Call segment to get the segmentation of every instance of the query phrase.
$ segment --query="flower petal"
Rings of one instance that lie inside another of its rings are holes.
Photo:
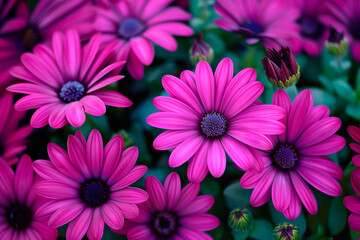
[[[314,215],[317,211],[317,203],[314,195],[310,189],[304,182],[298,174],[294,171],[293,170],[290,174],[291,180],[295,189],[297,193],[297,194],[307,210],[308,210],[310,214]]]
[[[83,212],[69,224],[66,233],[66,239],[79,240],[81,240],[90,227],[91,219],[92,221],[93,209],[91,208],[85,208]]]
[[[219,140],[215,139],[216,140],[211,141],[208,151],[207,161],[209,170],[213,177],[218,177],[222,176],[225,171],[226,165],[226,157],[225,152]]]
[[[174,168],[180,166],[191,158],[198,150],[203,142],[203,137],[198,135],[189,138],[183,142],[179,144],[171,154],[169,158],[169,165]]]
[[[84,111],[83,106],[79,101],[75,101],[68,104],[66,108],[66,116],[70,124],[75,127],[79,127],[83,125],[85,121],[85,115]]]

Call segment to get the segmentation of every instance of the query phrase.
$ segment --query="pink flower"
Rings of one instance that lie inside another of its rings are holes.
[[[123,0],[115,3],[110,7],[106,9],[98,9],[98,17],[94,24],[97,30],[103,32],[103,42],[106,44],[112,41],[117,43],[116,47],[118,60],[123,60],[127,61],[127,68],[130,74],[136,79],[141,79],[144,73],[144,65],[150,65],[154,57],[154,51],[153,42],[169,51],[176,51],[177,47],[177,43],[172,35],[181,36],[189,36],[193,34],[193,30],[189,27],[179,21],[185,21],[190,19],[191,15],[178,7],[167,7],[171,0],[155,0],[143,1]]]
[[[124,142],[122,137],[118,135],[111,139],[104,149],[101,134],[96,130],[92,130],[86,143],[84,136],[79,132],[69,136],[68,141],[68,153],[56,144],[49,143],[48,148],[48,153],[51,161],[43,160],[34,161],[34,169],[44,180],[35,185],[35,192],[44,197],[55,200],[51,203],[42,206],[42,210],[49,215],[49,227],[56,228],[68,223],[66,239],[79,240],[87,233],[89,240],[101,239],[104,228],[104,222],[113,229],[121,229],[124,223],[124,218],[134,218],[140,213],[136,204],[142,203],[148,199],[148,194],[143,190],[136,188],[128,187],[142,177],[147,170],[146,166],[135,166],[139,150],[135,147],[131,147],[124,151]]]
[[[344,199],[344,204],[347,209],[352,212],[349,217],[348,219],[349,227],[355,231],[360,231],[360,197],[356,196],[346,196]],[[351,184],[353,188],[358,195],[360,195],[360,168],[358,167],[352,172],[351,177]]]
[[[317,203],[314,195],[306,183],[307,182],[315,188],[328,195],[333,196],[339,196],[342,191],[340,184],[336,181],[343,179],[343,172],[341,168],[324,155],[332,154],[342,149],[345,145],[345,138],[334,134],[340,128],[341,120],[336,117],[329,117],[329,109],[325,106],[319,106],[313,107],[313,99],[310,90],[304,90],[297,96],[292,105],[290,100],[284,90],[278,90],[274,95],[273,100],[273,104],[279,105],[285,109],[287,113],[283,121],[286,127],[286,132],[273,137],[271,140],[274,147],[267,151],[262,151],[261,154],[265,163],[265,168],[260,174],[252,171],[246,172],[241,179],[240,183],[243,188],[249,189],[254,188],[249,202],[256,207],[263,205],[271,198],[276,209],[289,219],[294,219],[298,217],[301,211],[301,201],[310,213],[314,215],[317,211]]]
[[[332,14],[332,16],[326,19],[328,24],[332,25],[339,32],[345,32],[345,36],[349,41],[351,47],[351,51],[352,55],[356,61],[360,61],[360,15],[359,0],[331,0],[332,4],[329,4],[330,9]]]
[[[35,45],[42,42],[48,42],[55,31],[63,31],[71,28],[77,30],[84,39],[89,37],[95,31],[91,23],[96,15],[89,2],[87,5],[87,0],[73,0],[69,1],[59,0],[40,0],[31,14],[25,3],[22,0],[16,10],[16,17],[9,20],[2,25],[0,32],[0,63],[0,86],[4,86],[11,82],[14,78],[9,74],[9,70],[14,66],[20,63],[20,57],[22,53],[32,51]],[[14,2],[12,0],[8,3]]]
[[[25,140],[31,132],[32,128],[28,125],[22,127],[18,127],[19,122],[21,121],[24,116],[26,112],[18,112],[13,109],[13,94],[9,93],[0,93],[0,110],[1,114],[0,121],[0,157],[4,158],[10,166],[11,165],[17,163],[18,159],[17,155],[24,151],[27,147],[27,141]]]
[[[101,34],[94,35],[86,45],[82,47],[79,35],[76,31],[70,30],[64,34],[57,32],[53,35],[52,44],[52,48],[42,44],[36,46],[33,53],[24,53],[21,58],[23,65],[15,67],[11,70],[11,74],[15,77],[27,81],[27,83],[18,83],[8,87],[7,90],[28,95],[18,100],[14,106],[16,110],[21,111],[35,108],[39,108],[33,115],[30,122],[32,127],[39,128],[48,124],[54,128],[60,128],[69,122],[73,126],[78,127],[82,126],[85,120],[85,112],[92,115],[99,116],[104,114],[106,110],[106,105],[118,107],[127,107],[133,104],[131,101],[116,91],[108,90],[100,90],[104,87],[123,78],[123,76],[118,75],[107,78],[106,74],[113,70],[122,66],[125,62],[117,62],[109,65],[112,61],[113,45],[110,45],[106,48],[100,51],[99,48]]]
[[[237,33],[245,37],[248,44],[253,44],[262,41],[266,48],[278,48],[281,46],[289,45],[290,38],[297,36],[299,29],[295,21],[299,15],[298,11],[287,4],[286,1],[278,0],[269,1],[267,0],[260,0],[256,1],[252,0],[229,0],[225,1],[221,0],[216,0],[215,10],[222,18],[215,21],[218,26],[226,31]]]
[[[292,39],[292,49],[295,54],[299,54],[303,48],[307,53],[313,56],[319,55],[323,49],[325,40],[329,37],[329,30],[327,26],[328,24],[325,18],[329,17],[329,11],[327,7],[329,3],[328,1],[316,0],[293,0],[294,4],[301,14],[298,18],[297,21],[301,29],[301,35]]]
[[[360,128],[353,126],[349,126],[348,129],[347,128],[349,134],[357,143],[350,143],[349,145],[352,150],[358,153],[360,153],[360,146],[358,143],[360,143]],[[360,166],[360,154],[358,154],[354,156],[353,155],[352,160],[353,164],[357,166]]]
[[[49,228],[46,220],[41,219],[36,213],[41,213],[45,212],[40,208],[45,204],[47,204],[48,200],[35,194],[33,186],[37,182],[32,169],[32,162],[29,156],[23,155],[20,160],[15,172],[15,174],[5,160],[0,157],[0,181],[1,185],[0,190],[1,201],[0,208],[0,229],[1,239],[7,239],[26,240],[30,239],[49,240],[55,240],[58,234],[56,229]]]
[[[204,213],[212,207],[214,200],[212,196],[208,195],[197,196],[200,188],[200,184],[189,183],[182,190],[180,178],[176,172],[169,174],[165,181],[164,186],[160,183],[158,179],[152,176],[147,177],[145,181],[145,186],[146,190],[149,194],[149,198],[146,202],[139,204],[139,216],[135,218],[125,221],[124,228],[119,230],[112,231],[122,234],[126,233],[129,240],[136,240],[151,239],[155,240],[166,239],[212,239],[209,235],[203,232],[215,229],[219,224],[218,218],[212,215]]]
[[[273,148],[272,143],[266,135],[271,135],[283,133],[285,127],[278,120],[284,117],[284,110],[278,106],[254,104],[256,99],[260,96],[264,88],[262,83],[256,81],[256,71],[251,68],[244,69],[233,78],[233,64],[230,58],[225,58],[219,64],[214,75],[209,64],[203,60],[199,62],[194,73],[188,70],[181,73],[180,79],[170,75],[164,76],[162,80],[163,87],[171,97],[160,96],[155,98],[153,102],[156,108],[162,111],[150,115],[146,121],[152,126],[169,130],[158,136],[153,143],[154,149],[161,150],[176,149],[170,154],[169,163],[170,167],[177,167],[189,160],[188,177],[191,182],[201,182],[209,170],[214,177],[219,177],[223,175],[226,165],[226,152],[238,168],[246,170],[254,168],[261,172],[263,164],[256,156],[256,152],[253,148],[268,150]]]

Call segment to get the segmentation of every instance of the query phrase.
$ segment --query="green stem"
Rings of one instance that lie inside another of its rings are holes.
[[[291,101],[295,101],[294,100],[298,94],[298,90],[295,83],[294,85],[293,83],[293,85],[285,89],[285,91],[288,95],[291,100]]]

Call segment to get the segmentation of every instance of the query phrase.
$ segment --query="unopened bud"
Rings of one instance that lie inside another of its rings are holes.
[[[214,56],[214,52],[211,46],[205,42],[204,42],[202,38],[202,34],[200,34],[198,39],[196,39],[194,38],[193,44],[190,50],[190,57],[193,64],[195,65],[199,62],[203,60],[206,61],[210,63],[212,60]]]
[[[228,220],[228,225],[235,231],[239,231],[243,232],[244,231],[249,230],[252,225],[253,222],[253,218],[251,212],[250,212],[246,209],[235,209],[230,212]]]
[[[299,235],[299,231],[297,227],[293,224],[284,223],[280,224],[273,230],[273,240],[296,240],[300,239]]]
[[[346,54],[348,50],[349,45],[347,40],[344,36],[344,33],[340,33],[338,32],[333,28],[330,29],[330,34],[329,39],[325,42],[325,46],[328,52],[333,55],[336,56],[342,56]]]

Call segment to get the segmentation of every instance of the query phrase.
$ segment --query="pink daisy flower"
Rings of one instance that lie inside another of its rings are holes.
[[[293,0],[294,4],[301,14],[297,20],[297,22],[301,28],[301,32],[300,36],[292,39],[292,49],[295,54],[300,53],[303,49],[312,56],[316,56],[320,54],[323,49],[325,40],[327,40],[329,36],[329,30],[327,26],[326,18],[330,15],[327,7],[328,3],[327,1],[317,0]]]
[[[24,116],[26,112],[18,112],[13,109],[13,94],[9,93],[0,93],[0,110],[1,114],[0,121],[0,157],[4,158],[10,166],[11,165],[17,163],[18,159],[17,155],[24,151],[28,147],[26,146],[27,142],[26,139],[33,129],[28,125],[22,127],[18,127],[19,123]]]
[[[30,122],[32,127],[39,128],[48,124],[54,128],[60,128],[69,122],[73,126],[78,127],[82,126],[85,121],[85,112],[92,115],[99,116],[104,114],[106,110],[106,105],[118,107],[127,107],[133,104],[131,101],[116,91],[108,90],[100,90],[104,87],[123,78],[124,77],[119,75],[108,77],[106,74],[115,69],[122,66],[125,62],[118,62],[108,65],[112,62],[113,44],[103,50],[99,50],[101,34],[94,35],[86,45],[82,47],[79,35],[76,31],[68,30],[65,35],[58,32],[54,33],[52,41],[52,48],[42,44],[36,46],[33,53],[26,53],[22,55],[21,60],[23,65],[15,67],[11,70],[11,74],[15,77],[27,81],[27,83],[19,83],[9,86],[6,90],[28,95],[15,102],[14,108],[19,111],[37,108],[39,109],[33,114]]]
[[[87,0],[73,0],[69,1],[57,0],[40,0],[31,14],[25,3],[21,1],[16,11],[16,17],[10,19],[3,23],[0,32],[0,63],[0,86],[7,85],[14,78],[9,74],[9,70],[14,66],[20,63],[20,57],[22,53],[32,51],[35,45],[41,42],[48,42],[55,31],[63,31],[71,28],[77,30],[83,38],[88,38],[95,31],[90,21],[94,21],[95,13],[89,2],[87,5]],[[8,5],[15,1],[11,0]]]
[[[1,185],[0,190],[0,233],[1,239],[7,239],[26,240],[30,239],[47,240],[55,240],[58,234],[56,229],[49,228],[46,221],[38,217],[34,212],[44,212],[39,208],[49,201],[39,196],[34,193],[33,187],[37,180],[34,176],[32,166],[32,162],[29,156],[23,154],[17,166],[15,173],[13,171],[3,158],[0,157],[0,181]]]
[[[339,196],[342,191],[340,184],[336,181],[343,179],[343,172],[341,168],[324,155],[332,154],[342,149],[345,145],[345,138],[334,134],[340,128],[341,120],[336,117],[329,117],[329,109],[325,106],[319,106],[313,107],[313,99],[310,90],[304,90],[297,96],[292,105],[288,95],[282,90],[278,90],[274,95],[273,100],[273,104],[283,107],[287,113],[283,121],[286,127],[286,132],[273,137],[271,140],[274,147],[267,151],[262,151],[261,154],[265,163],[265,169],[260,173],[250,171],[245,173],[241,179],[240,183],[243,188],[249,189],[254,188],[249,202],[256,207],[263,205],[271,198],[276,209],[289,219],[294,219],[298,217],[301,211],[301,201],[310,213],[314,215],[317,211],[317,203],[314,195],[306,183],[307,182],[315,188],[328,195],[333,196]]]
[[[160,96],[155,98],[153,102],[156,108],[162,111],[150,115],[146,121],[152,126],[169,130],[157,136],[153,144],[154,148],[158,150],[166,150],[174,148],[169,159],[169,166],[178,167],[189,160],[188,177],[191,182],[201,182],[209,170],[214,177],[219,177],[223,175],[226,165],[226,152],[238,168],[245,170],[255,168],[260,172],[264,164],[256,156],[255,148],[266,150],[273,149],[272,143],[266,135],[282,134],[285,126],[277,120],[284,117],[284,110],[278,106],[253,104],[262,93],[264,88],[261,82],[256,81],[256,71],[251,68],[244,69],[233,77],[233,64],[230,58],[225,58],[218,64],[214,75],[209,64],[203,60],[199,62],[194,73],[188,70],[181,73],[180,79],[170,75],[163,76],[162,83],[164,88],[171,97]]]
[[[43,205],[41,209],[49,215],[49,227],[56,228],[69,223],[66,234],[66,239],[79,240],[86,234],[90,240],[101,239],[105,224],[114,229],[121,229],[124,223],[124,218],[134,218],[140,213],[136,204],[142,203],[148,199],[148,194],[142,189],[128,187],[142,177],[147,170],[147,166],[135,166],[139,150],[135,147],[130,147],[124,151],[124,142],[122,137],[118,135],[111,139],[104,149],[101,134],[96,130],[92,130],[87,141],[80,132],[76,132],[75,136],[70,135],[68,139],[68,153],[55,144],[50,143],[47,150],[51,161],[39,160],[34,162],[34,170],[45,180],[35,184],[35,192],[46,198],[55,200],[47,205]]]
[[[129,240],[139,240],[150,239],[154,240],[171,239],[196,239],[200,240],[207,239],[212,239],[209,235],[203,232],[215,229],[219,224],[218,218],[212,215],[205,213],[212,207],[214,200],[212,196],[208,195],[198,196],[200,184],[189,183],[181,190],[181,183],[178,173],[172,172],[166,179],[163,186],[158,179],[152,176],[147,177],[145,181],[145,189],[149,194],[149,198],[146,202],[139,204],[139,217],[125,221],[124,228],[119,230],[112,231],[122,234],[126,233]]]
[[[356,196],[346,196],[343,201],[345,206],[348,210],[352,212],[349,217],[348,219],[349,227],[355,231],[360,231],[360,197]],[[360,168],[357,167],[352,173],[351,176],[351,184],[353,188],[358,195],[360,195]]]
[[[326,19],[329,24],[336,28],[338,32],[344,32],[346,37],[350,43],[352,55],[356,61],[360,61],[360,15],[359,0],[331,0],[332,4],[329,4],[330,9],[332,14],[332,16]]]
[[[144,65],[150,65],[154,57],[154,49],[152,41],[165,49],[169,51],[177,51],[177,43],[173,36],[190,36],[194,33],[191,28],[180,22],[191,19],[191,15],[180,8],[175,6],[167,7],[173,0],[142,0],[138,1],[128,0],[116,1],[111,7],[104,9],[98,9],[98,16],[95,22],[95,26],[97,30],[103,32],[103,42],[106,44],[113,41],[117,43],[116,47],[118,60],[123,60],[127,61],[127,68],[132,77],[136,79],[141,79],[144,73]]]
[[[349,135],[358,143],[350,143],[349,145],[351,149],[359,154],[356,155],[352,157],[352,161],[354,165],[359,166],[360,166],[360,144],[359,146],[360,140],[360,128],[353,126],[349,126],[348,129],[347,128]]]
[[[281,0],[267,1],[269,0],[225,0],[216,0],[215,10],[222,18],[215,21],[218,26],[226,31],[237,33],[245,37],[248,44],[253,44],[260,41],[268,48],[276,48],[289,45],[289,39],[298,35],[299,28],[295,22],[299,15],[298,11],[291,6],[288,6],[286,2]]]

